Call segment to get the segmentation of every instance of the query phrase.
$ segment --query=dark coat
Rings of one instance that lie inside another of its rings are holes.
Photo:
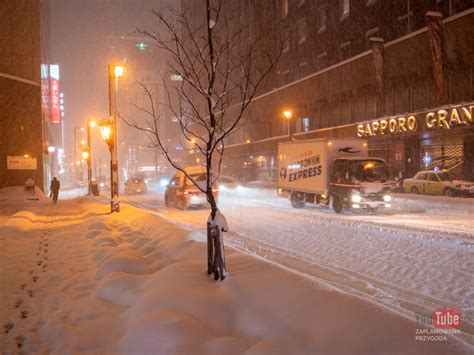
[[[50,188],[52,192],[57,192],[55,193],[59,192],[60,187],[60,183],[59,180],[53,180],[52,179]]]

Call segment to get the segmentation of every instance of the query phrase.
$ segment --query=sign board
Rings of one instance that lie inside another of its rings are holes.
[[[450,107],[436,111],[431,111],[424,114],[411,114],[406,116],[382,118],[362,123],[357,125],[357,137],[363,138],[394,134],[414,132],[418,130],[427,131],[425,130],[446,129],[446,130],[460,126],[471,127],[474,125],[474,105],[465,105],[461,106]]]
[[[37,162],[36,158],[32,158],[28,156],[7,156],[7,169],[10,170],[36,170],[37,168]]]
[[[60,112],[60,102],[59,79],[59,66],[56,64],[50,64],[50,86],[51,108],[51,123],[61,123]]]

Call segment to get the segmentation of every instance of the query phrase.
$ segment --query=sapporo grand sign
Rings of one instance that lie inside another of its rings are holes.
[[[421,114],[413,114],[411,115],[378,119],[362,123],[357,125],[357,137],[364,138],[386,135],[408,133],[410,132],[440,129],[446,130],[460,126],[469,126],[474,127],[474,105],[461,106],[442,109]]]

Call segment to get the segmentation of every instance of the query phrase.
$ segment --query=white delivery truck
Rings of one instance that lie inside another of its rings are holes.
[[[280,196],[289,197],[294,208],[302,208],[307,203],[319,204],[333,208],[336,213],[340,213],[343,208],[358,209],[362,208],[373,209],[380,207],[388,209],[391,205],[390,187],[386,162],[382,159],[368,156],[367,142],[362,140],[334,139],[316,139],[308,140],[283,142],[279,144],[278,151],[279,172],[278,177],[278,192]]]

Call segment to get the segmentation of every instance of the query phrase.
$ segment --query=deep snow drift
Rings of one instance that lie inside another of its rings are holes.
[[[406,194],[394,195],[392,210],[383,213],[349,212],[338,215],[327,209],[311,206],[301,209],[292,209],[289,200],[277,197],[276,190],[248,188],[221,190],[219,198],[219,207],[226,216],[231,230],[226,237],[226,243],[246,252],[254,254],[304,275],[327,282],[343,290],[384,304],[409,316],[414,313],[429,314],[436,308],[460,308],[466,325],[474,335],[474,278],[472,271],[474,256],[474,199],[421,196]],[[202,221],[207,218],[208,209],[192,209],[184,211],[163,208],[162,196],[155,194],[140,196],[122,196],[123,200],[152,212],[188,229],[202,231],[205,226]]]
[[[70,352],[181,354],[315,354],[374,354],[387,353],[420,354],[470,353],[474,348],[458,339],[449,337],[447,342],[415,342],[415,316],[408,318],[362,299],[338,291],[323,283],[311,281],[259,259],[228,248],[226,261],[230,275],[222,284],[211,281],[205,273],[206,248],[202,234],[185,230],[156,216],[123,204],[120,214],[108,215],[108,205],[99,204],[86,197],[52,204],[48,201],[16,207],[5,205],[0,206],[4,219],[0,226],[0,262],[2,293],[0,300],[1,317],[5,331],[0,336],[1,351],[43,352],[60,354]]]

